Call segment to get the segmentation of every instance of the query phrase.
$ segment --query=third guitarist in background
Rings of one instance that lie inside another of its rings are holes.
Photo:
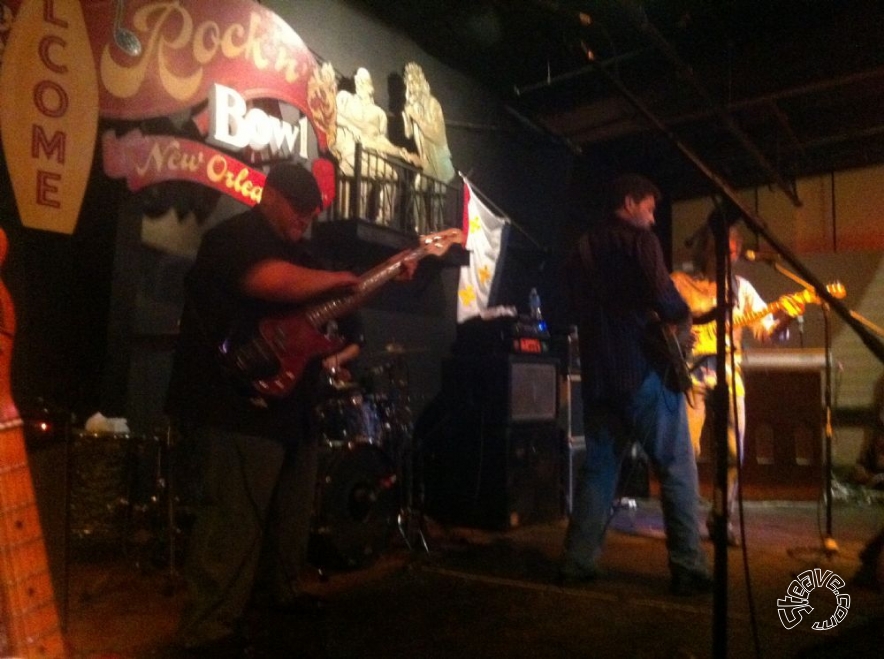
[[[766,316],[752,325],[734,330],[733,343],[736,371],[730,384],[735,395],[731,395],[728,428],[728,490],[727,494],[728,516],[727,541],[730,546],[739,546],[739,540],[733,528],[732,517],[738,492],[737,471],[737,454],[742,459],[745,422],[745,389],[739,364],[743,330],[749,329],[758,341],[784,340],[788,334],[788,325],[792,319],[803,313],[803,304],[789,302],[783,312]],[[713,432],[712,414],[707,414],[707,404],[712,411],[713,393],[717,380],[716,369],[717,340],[715,336],[715,322],[714,317],[707,323],[695,324],[693,332],[696,338],[689,361],[694,385],[693,405],[688,406],[688,418],[692,442],[697,458],[700,453],[702,432]],[[694,318],[709,318],[716,304],[717,298],[715,246],[711,227],[717,211],[713,211],[706,223],[694,236],[692,246],[693,273],[675,272],[672,277],[677,289],[690,307]],[[763,311],[768,305],[748,280],[740,276],[731,275],[730,295],[733,319],[747,312]],[[732,224],[729,228],[729,249],[731,264],[741,256],[742,244],[740,233]],[[712,536],[712,510],[707,519],[707,528]]]

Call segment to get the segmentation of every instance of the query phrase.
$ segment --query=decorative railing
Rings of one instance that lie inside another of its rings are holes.
[[[357,144],[352,175],[344,174],[338,167],[336,196],[333,204],[319,220],[324,221],[359,220],[390,228],[405,233],[424,235],[450,228],[461,228],[463,211],[463,181],[458,177],[446,183],[426,175],[416,168],[402,161],[388,158]]]

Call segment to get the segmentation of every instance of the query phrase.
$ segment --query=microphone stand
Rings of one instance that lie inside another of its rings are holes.
[[[713,391],[713,439],[715,463],[712,510],[714,557],[713,584],[713,657],[727,657],[728,562],[727,526],[728,522],[728,451],[729,387],[727,371],[727,330],[731,313],[730,299],[729,230],[724,213],[719,213],[711,226],[714,238],[716,259],[716,381]]]

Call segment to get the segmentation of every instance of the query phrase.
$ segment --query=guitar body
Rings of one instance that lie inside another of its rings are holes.
[[[692,390],[692,381],[683,350],[677,336],[676,328],[671,325],[660,320],[656,312],[651,312],[648,327],[649,333],[648,337],[651,353],[662,357],[668,366],[664,379],[665,385],[671,390],[682,393],[686,393]]]
[[[28,463],[21,421],[11,395],[10,368],[15,325],[13,304],[6,288],[0,281],[0,535],[0,657],[40,658],[51,659],[67,656],[61,633],[33,485]],[[5,257],[7,244],[5,234],[0,229],[0,262]]]
[[[334,353],[344,347],[344,339],[331,340],[312,326],[304,315],[299,314],[281,318],[266,318],[259,323],[258,331],[265,344],[271,347],[279,362],[279,367],[275,375],[269,378],[257,379],[252,382],[254,389],[259,393],[273,397],[282,397],[288,394],[300,379],[309,363],[314,360]]]

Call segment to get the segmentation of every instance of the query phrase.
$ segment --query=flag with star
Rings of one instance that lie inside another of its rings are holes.
[[[470,264],[461,268],[458,290],[457,323],[461,323],[470,318],[479,314],[496,303],[497,281],[495,276],[502,268],[502,258],[509,230],[510,219],[496,213],[482,201],[464,176],[464,232],[467,237],[465,247],[470,253]]]

